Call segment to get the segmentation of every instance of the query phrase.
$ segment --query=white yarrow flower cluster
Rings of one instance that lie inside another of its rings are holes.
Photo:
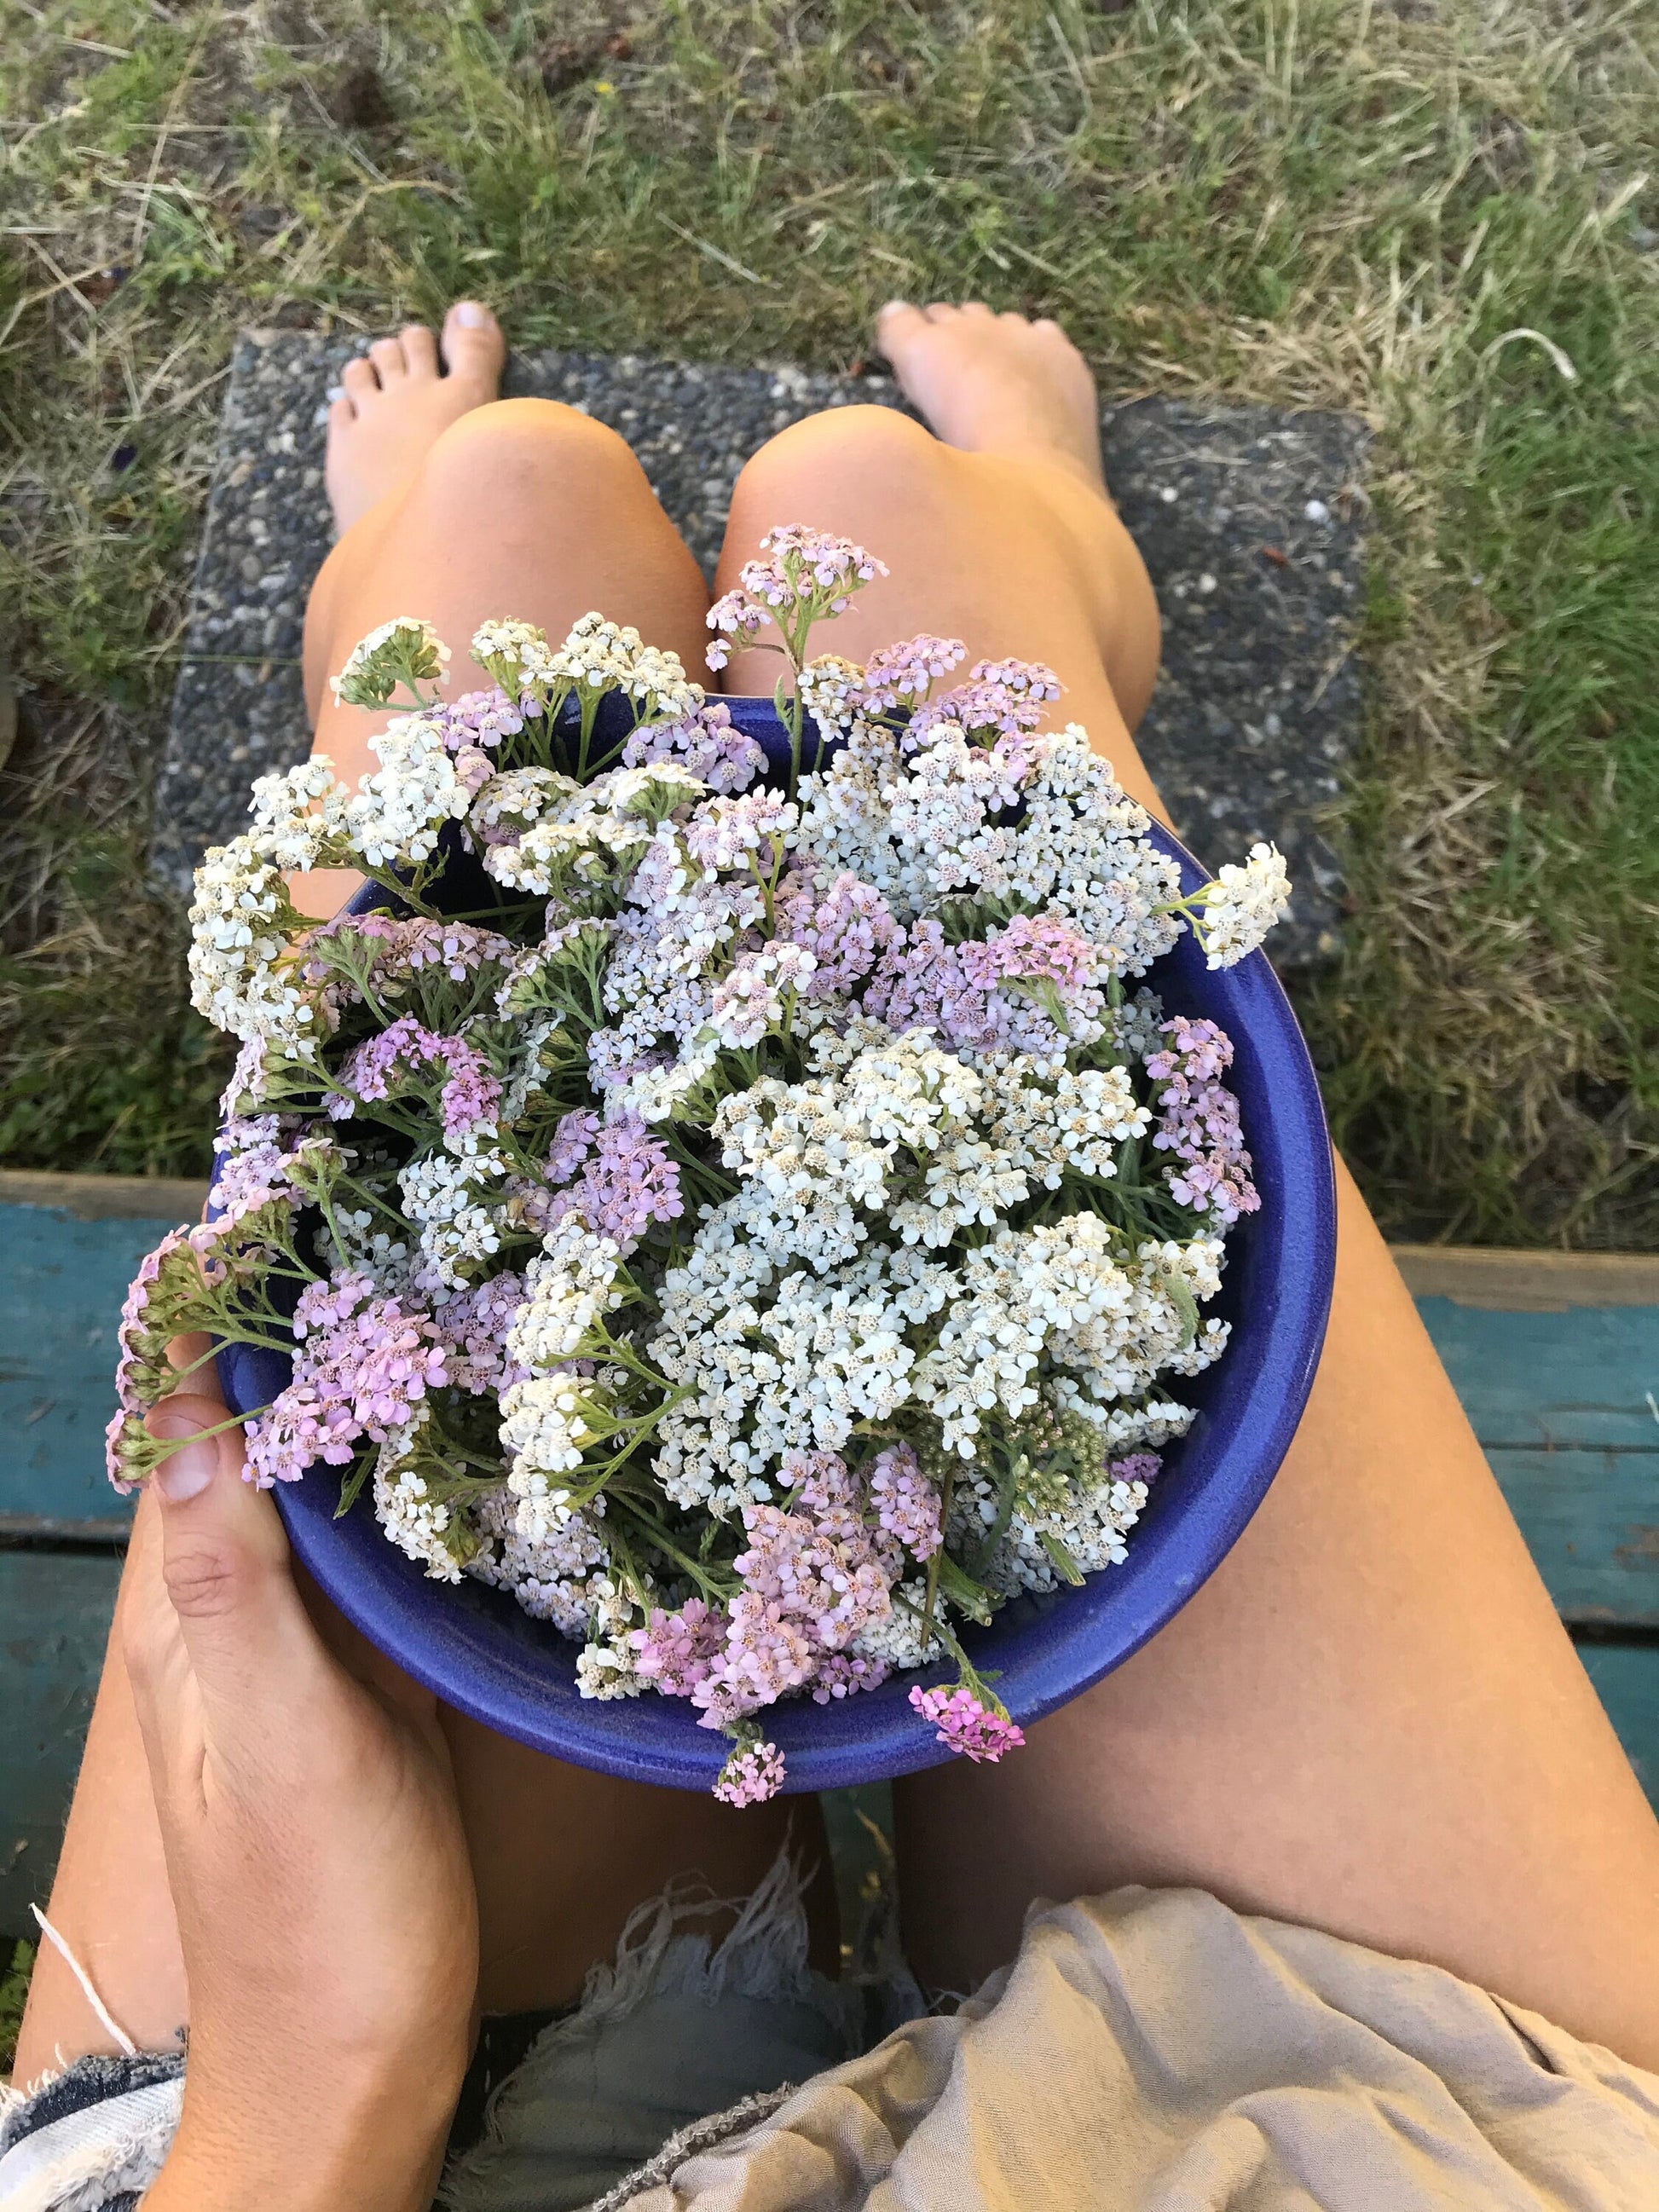
[[[1224,864],[1209,891],[1198,926],[1211,969],[1231,967],[1261,945],[1269,931],[1288,911],[1291,888],[1284,859],[1274,846],[1260,842],[1251,848],[1245,865]]]

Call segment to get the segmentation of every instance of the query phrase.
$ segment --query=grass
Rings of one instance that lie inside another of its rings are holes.
[[[1299,993],[1338,1129],[1386,1224],[1397,1231],[1510,1243],[1650,1243],[1659,1239],[1659,590],[1654,17],[1626,0],[1399,0],[1392,9],[1319,0],[1140,0],[1133,6],[837,0],[639,8],[265,3],[250,10],[49,0],[10,9],[0,388],[3,576],[26,716],[7,779],[0,1150],[12,1163],[179,1173],[201,1166],[222,1054],[184,1004],[179,914],[143,882],[144,818],[233,330],[247,321],[371,331],[473,291],[491,300],[520,343],[847,363],[888,295],[979,296],[1060,315],[1115,394],[1156,389],[1355,408],[1376,430],[1366,737],[1341,813],[1352,906],[1341,962]]]
[[[9,2076],[33,1963],[34,1951],[32,1944],[20,1941],[5,1948],[6,1966],[0,1972],[0,2079]]]

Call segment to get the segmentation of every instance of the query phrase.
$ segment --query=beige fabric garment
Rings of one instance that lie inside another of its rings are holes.
[[[1395,1960],[1316,1931],[1235,1913],[1200,1892],[1131,1890],[1033,1912],[1018,1958],[956,2016],[914,2021],[865,2056],[813,2078],[756,2128],[678,2165],[668,2182],[629,2198],[629,2212],[1659,2212],[1659,2079],[1428,1966]]]

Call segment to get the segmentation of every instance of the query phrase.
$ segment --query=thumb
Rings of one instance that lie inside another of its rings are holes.
[[[310,1672],[322,1658],[321,1647],[293,1580],[287,1539],[271,1498],[244,1480],[241,1431],[227,1426],[223,1402],[196,1385],[161,1401],[149,1418],[149,1431],[160,1441],[179,1441],[153,1477],[161,1504],[161,1577],[208,1717],[219,1707],[245,1717],[277,1696],[286,1704],[294,1693],[295,1671]]]

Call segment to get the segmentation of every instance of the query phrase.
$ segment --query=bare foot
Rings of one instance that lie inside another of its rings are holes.
[[[898,382],[942,441],[963,449],[1040,457],[1060,463],[1104,493],[1098,429],[1098,404],[1092,375],[1079,353],[1054,319],[1030,320],[1014,312],[997,313],[983,304],[914,306],[895,301],[880,310],[876,326],[877,343],[894,368]]]
[[[325,481],[337,529],[342,533],[382,498],[409,479],[441,433],[462,415],[499,397],[506,343],[493,313],[479,304],[463,301],[450,308],[440,339],[425,325],[408,325],[398,336],[374,341],[366,356],[348,363],[328,416]]]

